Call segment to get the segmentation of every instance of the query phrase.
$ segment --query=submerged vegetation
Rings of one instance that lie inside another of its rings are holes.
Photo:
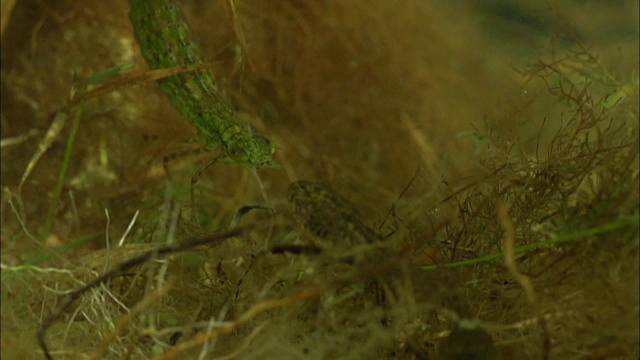
[[[2,358],[43,358],[37,336],[40,329],[54,359],[94,358],[383,359],[454,359],[463,356],[488,359],[634,359],[639,357],[638,230],[638,58],[637,3],[623,0],[615,9],[591,2],[568,1],[559,9],[534,2],[519,7],[502,1],[464,2],[444,6],[436,2],[350,1],[180,1],[211,63],[148,70],[135,40],[127,2],[17,3],[2,17]],[[281,166],[253,171],[223,163],[201,170],[212,155],[193,139],[197,130],[168,102],[155,81],[208,71],[238,114],[238,131],[266,135],[277,148],[273,158]],[[589,22],[573,14],[588,12]]]

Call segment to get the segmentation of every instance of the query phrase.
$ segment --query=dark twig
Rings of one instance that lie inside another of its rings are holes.
[[[85,293],[91,289],[104,283],[115,276],[136,266],[140,265],[157,256],[167,255],[181,252],[195,248],[204,245],[213,245],[221,241],[250,231],[253,227],[248,225],[247,227],[237,228],[222,232],[207,235],[190,240],[179,244],[160,247],[137,256],[126,261],[80,288],[73,291],[64,298],[60,306],[53,311],[43,322],[38,332],[38,339],[40,346],[48,360],[54,360],[47,345],[45,337],[47,331],[60,317],[65,310]]]

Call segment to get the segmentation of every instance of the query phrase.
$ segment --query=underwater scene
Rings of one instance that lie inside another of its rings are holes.
[[[633,359],[640,357],[639,211],[639,3],[635,1],[402,0],[164,0],[70,1],[2,0],[1,124],[1,354],[3,359]]]

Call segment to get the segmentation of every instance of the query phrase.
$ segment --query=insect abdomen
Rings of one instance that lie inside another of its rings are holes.
[[[308,230],[317,236],[337,244],[345,243],[356,244],[370,243],[381,239],[380,235],[362,221],[356,207],[348,200],[327,186],[319,182],[301,180],[290,184],[288,191],[288,200],[297,215],[301,217]]]
[[[204,64],[204,54],[195,38],[195,34],[189,25],[180,6],[172,1],[164,0],[131,0],[131,8],[130,17],[134,26],[135,35],[144,56],[151,69],[161,69],[181,65]],[[209,68],[196,71],[182,73],[164,78],[159,81],[161,87],[175,108],[179,110],[200,132],[206,142],[219,142],[215,145],[222,145],[222,134],[233,126],[238,126],[236,114],[229,102],[221,95]]]

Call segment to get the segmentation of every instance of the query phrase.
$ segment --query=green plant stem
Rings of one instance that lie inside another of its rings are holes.
[[[64,156],[57,181],[47,215],[44,228],[40,239],[44,242],[48,238],[58,205],[64,184],[72,154],[73,147],[79,127],[84,104],[79,104],[76,110],[70,134],[67,140]]]
[[[99,231],[94,233],[73,242],[65,245],[58,248],[52,249],[48,249],[46,253],[42,252],[35,257],[25,262],[23,265],[28,266],[36,265],[53,257],[63,253],[73,248],[75,248],[97,238],[102,234],[104,234],[104,231]]]
[[[584,238],[614,231],[630,225],[638,229],[639,222],[639,215],[635,213],[635,216],[613,223],[611,223],[597,227],[562,235],[555,238],[515,248],[514,251],[516,254],[528,252],[537,249],[557,244],[573,241]],[[456,262],[452,262],[438,265],[431,265],[421,266],[420,269],[425,271],[434,270],[442,267],[447,268],[454,268],[481,263],[501,259],[504,255],[503,251],[497,253],[488,255]]]

